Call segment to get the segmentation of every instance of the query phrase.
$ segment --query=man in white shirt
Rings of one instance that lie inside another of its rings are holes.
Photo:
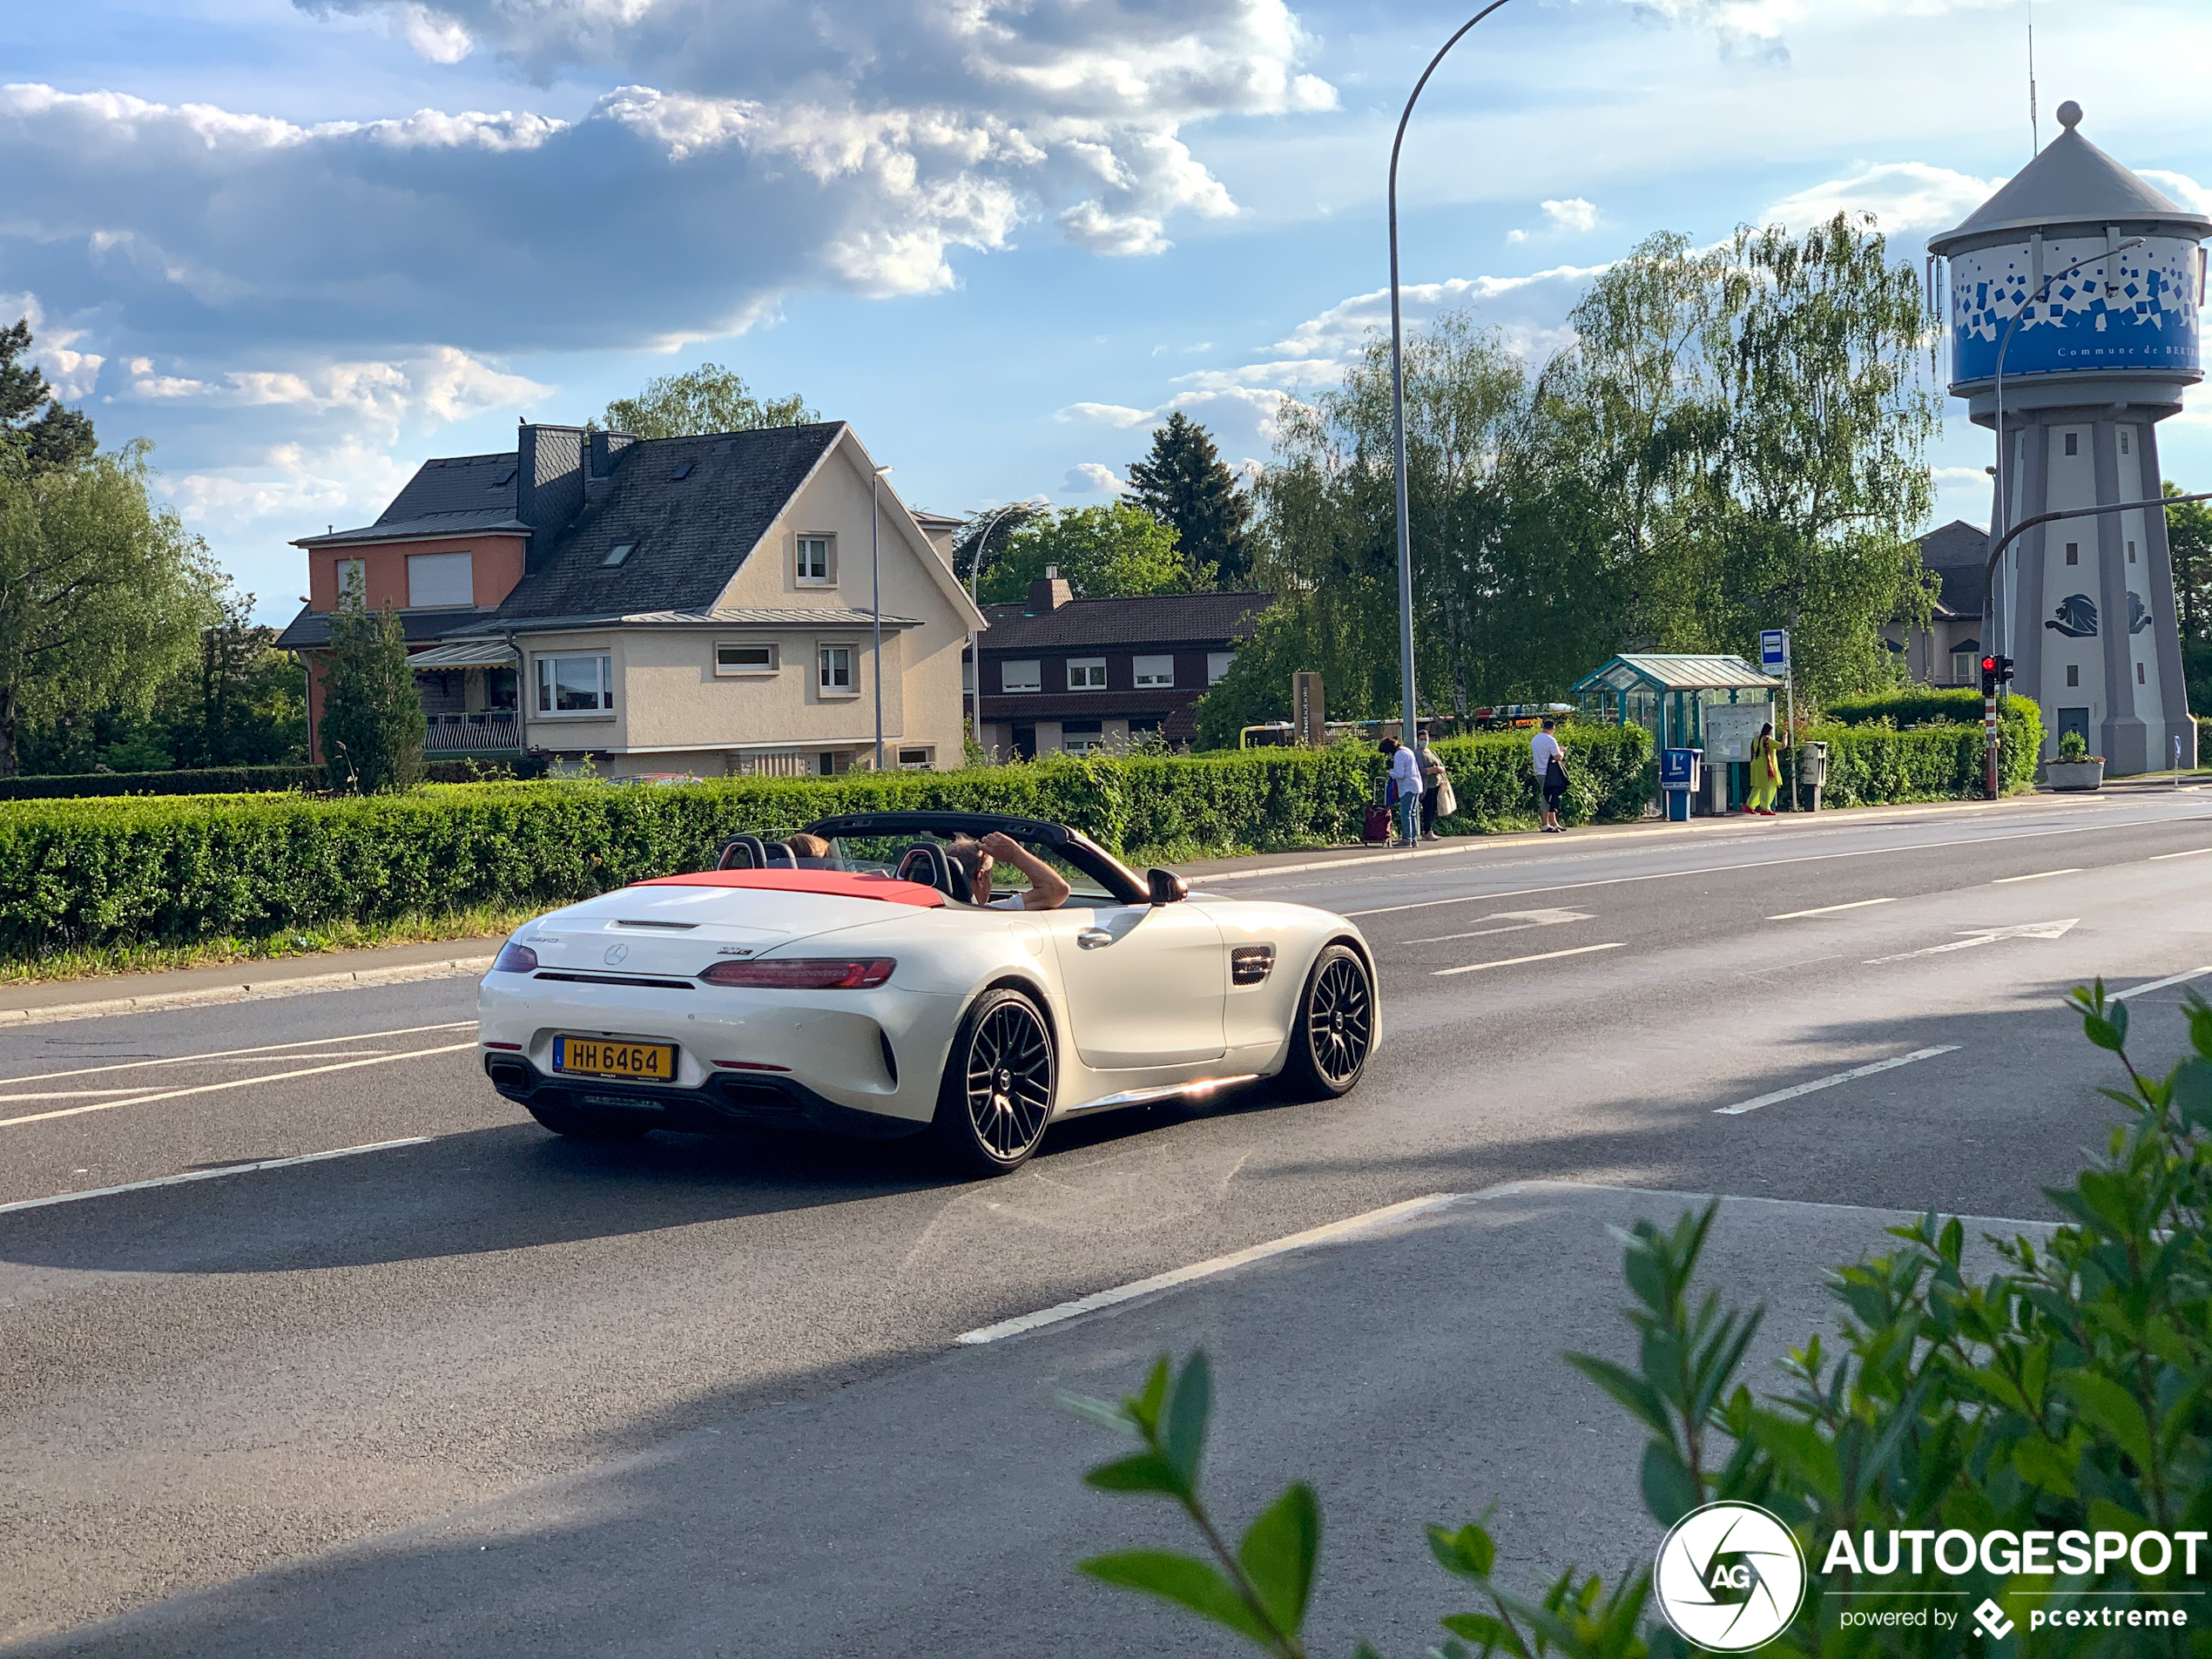
[[[1547,717],[1532,739],[1532,767],[1541,798],[1541,828],[1543,833],[1563,833],[1557,818],[1559,799],[1565,791],[1564,751],[1554,733],[1554,720]],[[1555,779],[1552,771],[1553,762],[1557,761],[1561,769]]]
[[[1388,760],[1393,810],[1400,827],[1401,844],[1409,847],[1418,844],[1422,785],[1418,758],[1412,749],[1400,745],[1397,738],[1386,737],[1379,746]]]

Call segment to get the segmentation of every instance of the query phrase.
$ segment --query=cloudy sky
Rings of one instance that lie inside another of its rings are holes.
[[[1104,500],[1170,408],[1209,423],[1232,460],[1264,458],[1278,399],[1328,384],[1366,332],[1386,320],[1382,190],[1392,125],[1419,66],[1467,11],[1416,0],[78,0],[0,10],[0,312],[32,316],[49,375],[92,413],[105,442],[151,437],[166,490],[272,620],[290,614],[301,582],[292,536],[371,519],[422,456],[509,448],[517,418],[578,422],[653,375],[712,359],[853,423],[911,502],[952,513],[1040,493],[1067,505]],[[1741,221],[1806,223],[1842,206],[1876,211],[1903,258],[1969,211],[2028,157],[2027,0],[1515,0],[1465,41],[1431,85],[1407,143],[1401,223],[1412,315],[1467,305],[1532,354],[1549,349],[1588,273],[1658,228],[1713,240]],[[2212,203],[2212,131],[2199,112],[2212,54],[2212,10],[2201,0],[2040,0],[2033,16],[2045,140],[2061,98],[2084,104],[2084,133],[2187,203]],[[1985,442],[1954,421],[1939,453],[1939,517],[1986,518]],[[2167,431],[2169,472],[2212,489],[2212,391]]]

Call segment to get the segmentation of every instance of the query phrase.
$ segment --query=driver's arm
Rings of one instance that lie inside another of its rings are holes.
[[[1023,896],[1024,910],[1049,910],[1059,907],[1069,898],[1071,889],[1068,881],[1052,867],[1003,833],[994,833],[984,839],[982,847],[997,861],[1012,864],[1028,875],[1031,886]]]

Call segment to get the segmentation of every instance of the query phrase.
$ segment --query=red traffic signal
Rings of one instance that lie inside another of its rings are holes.
[[[1981,689],[1986,697],[1993,695],[1999,688],[1999,660],[1994,655],[1983,657],[1980,663]]]

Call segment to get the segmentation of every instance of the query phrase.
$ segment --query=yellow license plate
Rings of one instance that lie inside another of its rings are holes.
[[[668,1082],[676,1076],[678,1049],[674,1045],[634,1042],[561,1035],[555,1039],[552,1070],[561,1074],[643,1082]]]

